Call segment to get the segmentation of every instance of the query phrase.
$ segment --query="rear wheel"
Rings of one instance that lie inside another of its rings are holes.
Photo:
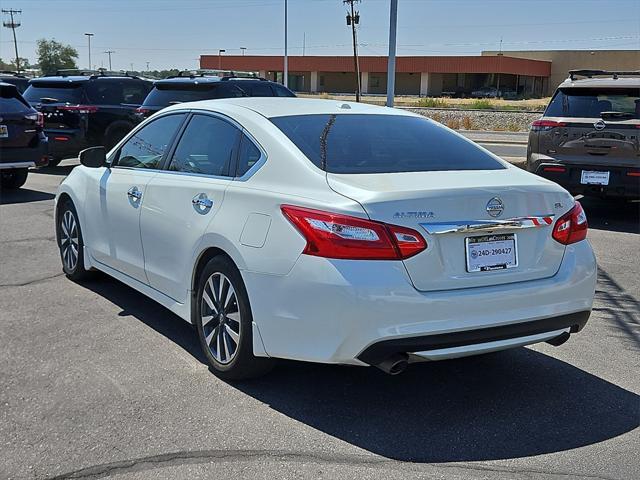
[[[63,269],[67,277],[75,281],[81,280],[87,278],[90,272],[85,269],[83,250],[84,244],[76,210],[71,200],[67,200],[61,205],[57,220],[57,236],[59,248]]]
[[[246,290],[240,274],[236,267],[227,257],[217,256],[208,262],[199,278],[195,307],[197,331],[204,353],[215,374],[221,378],[230,380],[244,379],[259,376],[271,369],[273,363],[271,359],[253,356],[252,315]]]
[[[27,179],[28,173],[28,168],[22,169],[14,169],[0,170],[0,186],[4,189],[15,189],[19,188],[24,185]]]

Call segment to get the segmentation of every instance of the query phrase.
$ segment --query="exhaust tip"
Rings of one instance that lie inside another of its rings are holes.
[[[379,369],[390,375],[397,375],[403,372],[408,366],[408,355],[404,353],[402,354],[396,354],[392,355],[386,359],[382,362],[376,365]]]
[[[547,343],[553,346],[559,346],[565,343],[570,337],[570,333],[568,332],[564,332],[558,336],[546,341],[546,343]]]

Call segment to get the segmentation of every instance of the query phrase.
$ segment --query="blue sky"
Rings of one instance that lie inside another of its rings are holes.
[[[199,55],[225,49],[228,54],[240,54],[240,47],[247,47],[247,55],[281,55],[283,51],[283,0],[0,0],[2,8],[22,9],[22,26],[17,30],[20,56],[35,60],[35,41],[40,38],[53,38],[78,48],[80,67],[88,67],[86,38],[83,32],[93,32],[92,59],[94,65],[107,65],[106,50],[114,50],[112,68],[144,70],[148,60],[151,69],[170,68],[196,68]],[[398,55],[417,55],[478,54],[483,50],[497,50],[502,37],[504,50],[567,49],[640,49],[640,0],[399,0],[398,29]],[[351,36],[345,21],[346,8],[340,0],[289,0],[289,54],[301,54],[305,36],[306,55],[329,55],[350,54]],[[387,55],[389,0],[362,0],[358,7],[362,18],[359,32],[360,54],[365,55]],[[0,57],[6,61],[14,56],[10,29],[2,28],[0,32]]]

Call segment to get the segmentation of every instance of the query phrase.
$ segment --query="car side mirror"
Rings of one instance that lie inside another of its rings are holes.
[[[106,154],[105,147],[101,146],[97,146],[82,150],[79,155],[79,159],[81,164],[87,167],[93,168],[97,168],[102,167],[106,165]]]

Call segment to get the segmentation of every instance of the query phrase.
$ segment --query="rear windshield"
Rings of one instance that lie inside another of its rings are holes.
[[[596,88],[592,89],[584,88],[565,88],[557,91],[545,112],[545,116],[566,117],[600,118],[603,112],[619,112],[622,117],[640,119],[640,88]]]
[[[144,101],[143,106],[154,106],[165,107],[171,104],[221,98],[241,97],[246,95],[243,91],[234,86],[229,84],[211,85],[212,84],[181,86],[175,84],[171,85],[157,85],[153,88]]]
[[[0,87],[0,113],[16,113],[28,111],[32,108],[21,97],[16,88],[12,87]]]
[[[505,168],[500,162],[471,142],[424,118],[398,115],[320,114],[270,118],[272,122],[318,167],[330,173],[356,174],[464,170],[495,170]]]
[[[62,84],[58,85],[32,83],[27,89],[24,94],[25,99],[31,103],[72,103],[76,104],[84,102],[83,90],[82,85],[75,83]]]

